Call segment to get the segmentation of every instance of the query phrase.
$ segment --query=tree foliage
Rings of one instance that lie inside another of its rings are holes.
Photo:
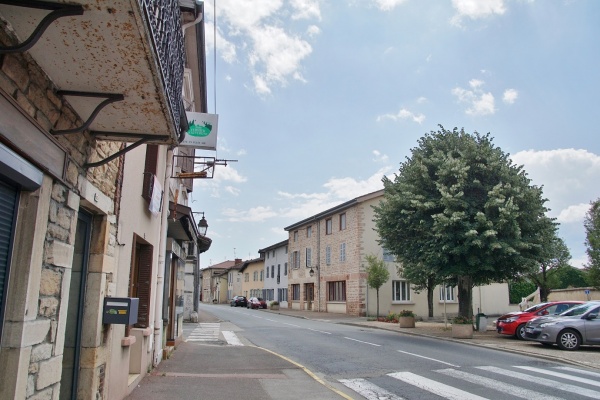
[[[379,290],[382,285],[389,280],[390,275],[385,263],[382,259],[380,259],[373,255],[366,255],[365,259],[367,263],[366,271],[367,275],[367,284],[372,288],[376,289],[377,297],[377,318],[379,315]]]
[[[375,208],[375,221],[381,244],[397,257],[408,277],[425,268],[425,275],[435,275],[439,280],[458,283],[459,315],[472,317],[472,286],[509,280],[536,270],[540,262],[544,261],[544,240],[555,235],[556,224],[544,215],[548,210],[542,197],[542,189],[531,184],[522,167],[514,165],[507,154],[493,144],[490,135],[470,134],[455,129],[450,131],[440,126],[440,130],[431,132],[422,137],[393,179],[383,178],[385,192],[383,201]]]
[[[530,281],[526,280],[517,280],[509,284],[509,302],[512,304],[517,304],[521,303],[522,299],[526,297],[535,292],[537,288],[536,284]]]
[[[586,239],[585,244],[588,257],[588,263],[586,268],[588,283],[596,288],[600,289],[600,198],[592,202],[584,221],[584,226],[586,233]]]
[[[537,270],[529,275],[529,279],[535,283],[540,288],[540,298],[542,302],[546,302],[551,289],[558,289],[561,284],[557,279],[561,276],[552,273],[563,267],[568,267],[568,263],[571,258],[569,250],[562,239],[549,232],[542,232],[542,234],[549,235],[543,240],[547,245],[542,248],[542,259]]]

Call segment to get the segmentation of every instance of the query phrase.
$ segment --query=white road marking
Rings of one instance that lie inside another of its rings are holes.
[[[223,331],[222,333],[229,345],[236,346],[244,346],[237,336],[233,331]]]
[[[453,369],[444,369],[442,370],[437,370],[436,372],[472,383],[485,386],[486,389],[492,389],[512,396],[530,400],[563,400],[562,398],[550,396],[546,394],[527,389],[500,381],[493,379]]]
[[[515,366],[518,368],[534,372],[536,372],[548,375],[578,382],[594,386],[600,387],[600,383],[596,380],[586,379],[588,378],[582,378],[570,375],[557,372],[533,367],[523,366]]]
[[[188,342],[196,342],[200,341],[204,342],[213,341],[218,341],[219,337],[220,323],[200,323],[190,334],[186,340]]]
[[[297,327],[300,328],[300,326],[298,325],[293,324],[289,323],[283,323],[284,325],[288,325],[293,327]]]
[[[389,374],[387,375],[422,389],[451,400],[485,400],[486,398],[479,396],[470,393],[441,383],[409,372],[398,372]]]
[[[527,381],[530,384],[535,384],[549,387],[558,390],[566,391],[572,393],[595,399],[600,399],[600,392],[568,384],[559,383],[555,380],[547,379],[514,371],[506,370],[497,367],[489,366],[476,367],[476,368],[506,376]]]
[[[356,392],[368,400],[404,400],[403,398],[396,395],[378,386],[373,384],[366,380],[361,378],[355,379],[340,379],[339,382]]]
[[[563,366],[559,367],[554,368],[567,371],[586,375],[593,376],[599,378],[600,378],[600,373],[595,372],[591,371],[583,370],[575,368]]]
[[[347,337],[343,337],[346,339],[370,345],[379,347],[382,345],[372,343],[359,340]]]
[[[396,350],[399,352],[405,354],[411,355],[413,356],[422,358],[437,362],[451,366],[451,367],[460,368],[460,366],[456,365],[443,361],[436,359],[431,358],[417,354],[403,351],[399,350]]]
[[[308,328],[307,329],[309,330],[325,334],[331,334],[330,332],[322,331],[314,329]]]

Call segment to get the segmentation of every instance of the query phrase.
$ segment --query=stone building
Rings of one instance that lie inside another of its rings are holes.
[[[205,99],[203,49],[202,4],[189,0],[160,2],[75,0],[65,3],[34,1],[0,5],[0,229],[0,399],[48,398],[123,399],[146,372],[161,360],[170,335],[176,340],[179,315],[163,326],[163,314],[180,305],[180,285],[165,288],[165,273],[172,271],[172,259],[186,258],[187,242],[201,247],[207,243],[196,240],[192,212],[172,214],[186,205],[171,190],[171,166],[178,143],[189,125],[185,113],[191,94],[183,96],[186,69],[199,71],[189,84],[199,105]],[[136,325],[104,323],[105,299],[140,297],[139,317]],[[157,164],[135,169],[136,159],[146,160],[149,148],[156,156]],[[154,168],[159,179],[148,181],[143,178],[148,167]],[[196,48],[195,61],[185,57],[187,48]],[[147,191],[144,182],[165,193]],[[122,212],[133,210],[144,218]]]

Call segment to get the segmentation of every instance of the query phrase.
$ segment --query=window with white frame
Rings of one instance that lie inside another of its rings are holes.
[[[454,292],[454,286],[446,285],[441,285],[440,288],[440,302],[456,302],[456,300]]]
[[[264,278],[264,272],[262,269],[260,272],[260,281],[263,281],[264,280],[263,276]]]
[[[325,259],[326,265],[331,265],[331,246],[327,246],[325,250]]]
[[[339,215],[339,227],[340,231],[346,229],[346,213],[343,213]]]
[[[382,249],[383,255],[383,261],[390,262],[394,262],[395,259],[393,254],[388,250],[384,248]]]
[[[345,262],[346,260],[346,245],[345,243],[341,243],[340,246],[340,262]]]
[[[411,300],[410,287],[410,283],[405,280],[393,280],[392,283],[392,301],[397,302],[410,302]]]
[[[288,292],[287,294],[288,289],[286,288],[282,288],[278,289],[278,301],[280,302],[289,300],[288,299]]]
[[[271,278],[274,278],[275,276],[275,266],[273,266],[275,265],[271,266]]]
[[[309,267],[311,266],[312,256],[312,249],[310,248],[306,248],[306,266]]]
[[[249,282],[249,273],[245,273],[244,277],[244,281],[247,282]]]
[[[284,276],[287,276],[288,268],[288,263],[286,263],[288,262],[284,263]]]
[[[300,284],[293,284],[291,285],[292,295],[292,300],[300,300]]]
[[[253,276],[253,281],[257,281],[258,279],[258,271],[254,271]]]
[[[267,265],[266,270],[265,278],[268,278],[269,276],[269,265],[268,267]]]
[[[334,282],[327,282],[327,291],[328,301],[341,302],[346,301],[346,281],[336,281]]]

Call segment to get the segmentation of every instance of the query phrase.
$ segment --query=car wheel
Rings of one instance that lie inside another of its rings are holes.
[[[520,340],[525,340],[524,336],[525,334],[525,323],[523,323],[518,326],[515,331],[515,337]]]
[[[579,334],[575,331],[570,329],[567,329],[561,332],[560,332],[557,338],[557,344],[559,348],[563,350],[572,351],[577,350],[580,346],[581,342],[581,338]]]

